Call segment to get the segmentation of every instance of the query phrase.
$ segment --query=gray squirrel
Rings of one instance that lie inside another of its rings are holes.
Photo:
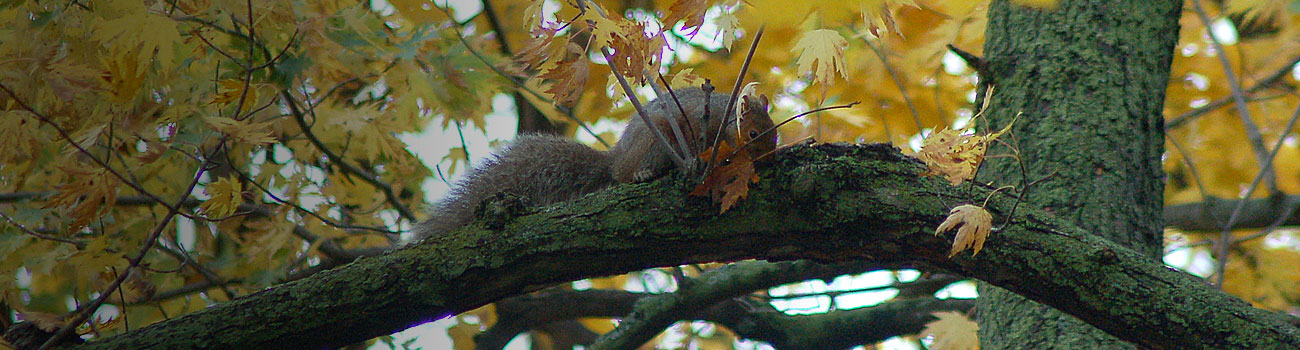
[[[522,135],[474,169],[451,189],[447,196],[435,204],[428,218],[414,227],[415,240],[446,234],[470,222],[482,201],[499,193],[513,195],[523,199],[530,205],[547,205],[571,200],[618,183],[643,182],[662,175],[673,167],[670,151],[656,142],[656,137],[650,127],[638,117],[633,117],[615,146],[610,151],[600,151],[566,138],[547,135]],[[694,152],[712,146],[724,119],[729,119],[727,128],[721,132],[722,138],[734,147],[746,144],[747,151],[755,158],[775,150],[777,139],[768,111],[768,96],[755,96],[751,93],[742,94],[733,113],[739,118],[724,118],[730,94],[708,92],[700,88],[690,88],[663,95],[645,104],[644,108],[653,126],[659,129],[675,148],[679,143],[669,125],[669,117],[674,118]]]

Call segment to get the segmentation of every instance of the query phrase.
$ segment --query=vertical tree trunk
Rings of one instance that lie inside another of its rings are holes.
[[[1162,243],[1163,174],[1161,164],[1164,140],[1162,109],[1174,46],[1177,40],[1182,0],[1062,1],[1053,11],[1028,8],[1000,0],[991,5],[986,36],[984,82],[995,86],[986,113],[994,131],[1008,124],[1021,112],[1013,128],[1023,165],[1012,158],[990,159],[981,173],[982,181],[1018,186],[1045,178],[1030,189],[1026,200],[1115,241],[1159,260]],[[1081,349],[1133,347],[1065,314],[987,284],[980,284],[977,306],[982,349]],[[994,147],[989,154],[1010,153],[1007,147]]]

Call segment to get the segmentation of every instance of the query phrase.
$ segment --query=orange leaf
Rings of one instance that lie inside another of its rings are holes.
[[[725,213],[737,202],[747,196],[749,188],[749,184],[758,182],[759,178],[756,174],[752,158],[745,149],[740,149],[737,153],[724,160],[720,158],[717,163],[710,167],[713,171],[689,194],[695,196],[702,196],[707,193],[714,201],[721,204],[721,213]],[[730,145],[724,141],[717,146],[719,156],[725,156],[733,151]],[[714,149],[710,148],[701,152],[698,158],[707,161],[712,155]]]
[[[708,1],[702,0],[678,0],[670,6],[664,24],[671,28],[676,28],[676,23],[680,20],[685,20],[682,26],[682,30],[689,30],[687,36],[693,36],[698,32],[704,20],[704,16],[709,6]]]

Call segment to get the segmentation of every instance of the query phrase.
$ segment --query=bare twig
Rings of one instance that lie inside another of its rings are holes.
[[[1166,129],[1172,129],[1180,127],[1198,118],[1227,104],[1232,101],[1232,95],[1214,100],[1199,108],[1191,110],[1170,119],[1165,125]],[[1283,65],[1271,74],[1259,80],[1252,86],[1245,90],[1246,93],[1254,93],[1274,85],[1278,81],[1282,78],[1288,76],[1293,70],[1294,66],[1300,62],[1300,54],[1289,60]]]
[[[1223,47],[1210,28],[1211,24],[1209,19],[1201,5],[1200,0],[1192,0],[1193,7],[1195,12],[1206,28],[1206,33],[1215,49],[1221,54],[1216,55],[1222,67],[1230,89],[1237,111],[1247,135],[1248,140],[1254,151],[1261,170],[1270,168],[1264,164],[1268,162],[1269,157],[1263,143],[1263,139],[1258,128],[1252,120],[1249,113],[1247,103],[1238,81],[1227,58]],[[1275,177],[1271,172],[1262,172],[1266,184],[1271,194],[1277,192]]]
[[[1218,251],[1218,255],[1216,285],[1221,289],[1224,278],[1224,270],[1227,261],[1229,248],[1232,244],[1231,239],[1231,230],[1239,218],[1246,201],[1241,199],[1234,209],[1220,236],[1220,244]],[[1272,150],[1266,157],[1261,164],[1261,168],[1252,182],[1248,190],[1242,195],[1242,199],[1248,198],[1258,187],[1267,174],[1271,174],[1271,170],[1272,162],[1281,148],[1287,138],[1285,137],[1279,137]],[[1295,125],[1300,116],[1300,106],[1299,104],[1287,124],[1282,130],[1283,135],[1289,132]]]
[[[84,249],[86,246],[86,242],[75,240],[43,234],[32,230],[17,222],[2,211],[0,211],[0,216],[24,233],[42,239],[72,244],[79,249]]]
[[[334,163],[344,171],[360,177],[364,181],[381,190],[390,204],[403,218],[413,222],[417,221],[415,214],[399,200],[391,185],[381,180],[375,175],[348,162],[330,149],[318,138],[312,133],[311,128],[306,122],[304,113],[298,106],[296,101],[288,90],[282,90],[281,94],[292,115],[307,139]]]
[[[499,68],[488,61],[486,57],[479,52],[465,40],[459,25],[451,26],[462,45],[465,46],[466,50],[476,57],[486,66],[504,78],[512,83],[520,90],[528,93],[540,100],[552,103],[552,105],[569,119],[607,148],[613,147],[608,142],[599,137],[599,135],[589,128],[587,124],[575,116],[571,110],[557,104],[535,91],[529,88],[523,83],[515,79],[515,77],[503,71]],[[451,16],[450,12],[444,7],[433,6],[443,11],[447,16]]]
[[[674,149],[659,128],[654,127],[655,125],[640,102],[631,86],[622,75],[617,73],[616,63],[608,49],[602,47],[601,50],[607,61],[611,70],[625,92],[639,116],[659,142],[661,147],[668,150]],[[688,168],[687,164],[683,157],[675,152],[669,152],[670,157],[680,170],[684,170]],[[675,118],[667,118],[670,120]]]
[[[713,151],[710,156],[709,160],[705,165],[701,180],[709,175],[712,166],[717,161],[718,151],[717,143],[720,142],[723,130],[727,128],[728,123],[733,114],[732,110],[735,106],[740,91],[753,56],[756,50],[765,29],[764,25],[759,27],[751,43],[749,50],[735,81],[732,92],[722,116],[722,121],[719,125],[714,137]]]
[[[142,261],[159,237],[179,211],[178,209],[193,191],[207,170],[207,162],[199,164],[195,175],[185,191],[181,192],[178,200],[168,207],[168,212],[154,228],[147,239],[143,242],[143,246],[135,256],[129,259],[127,269],[122,273],[90,303],[79,307],[75,317],[53,334],[38,350],[46,350],[61,342],[67,337],[71,335],[78,325],[86,321],[113,293]],[[224,147],[225,139],[223,138],[212,151]]]
[[[892,65],[888,61],[883,49],[871,41],[864,37],[864,41],[867,45],[877,56],[894,83],[898,88],[903,99],[910,112],[919,133],[924,130],[923,124],[919,118],[919,114],[907,91],[905,86]]]

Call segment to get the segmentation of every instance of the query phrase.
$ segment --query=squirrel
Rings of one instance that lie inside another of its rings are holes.
[[[626,127],[619,140],[609,151],[596,150],[573,140],[556,136],[532,134],[521,136],[474,169],[461,181],[456,184],[445,198],[435,204],[428,219],[416,225],[413,236],[417,240],[444,234],[465,225],[475,217],[475,212],[483,200],[500,193],[521,197],[530,205],[547,205],[571,200],[618,183],[644,182],[664,174],[674,166],[669,149],[658,143],[652,129],[641,118],[634,116]],[[672,118],[685,136],[694,153],[712,146],[723,121],[728,120],[727,129],[721,131],[722,139],[736,147],[743,145],[755,157],[775,150],[777,140],[774,125],[768,114],[768,99],[766,95],[755,97],[749,88],[738,100],[733,113],[739,118],[723,118],[731,94],[706,92],[703,88],[689,88],[662,95],[644,105],[644,109],[651,122],[669,141],[674,149],[680,144],[670,126],[668,118]],[[682,158],[694,159],[693,153]]]

